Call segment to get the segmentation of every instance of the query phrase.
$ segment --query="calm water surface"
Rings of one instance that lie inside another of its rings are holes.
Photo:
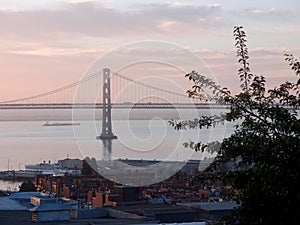
[[[20,186],[22,182],[12,181],[6,181],[0,180],[0,190],[9,191],[19,191],[19,186]]]
[[[80,126],[58,126],[48,127],[42,125],[47,121],[57,122],[58,121],[72,121],[72,114],[71,110],[62,111],[48,110],[41,111],[25,110],[0,110],[0,170],[15,169],[24,169],[24,165],[29,164],[33,164],[51,160],[53,162],[67,157],[72,158],[83,158],[86,156],[92,156],[102,160],[104,156],[102,141],[95,139],[101,132],[101,123],[100,116],[96,114],[96,122],[87,120],[75,121],[80,122]],[[112,141],[112,159],[125,158],[142,159],[175,160],[201,159],[204,157],[211,157],[211,155],[200,153],[196,153],[183,147],[183,142],[200,140],[205,141],[222,140],[224,136],[228,136],[233,130],[232,125],[218,126],[214,129],[197,131],[193,130],[176,131],[168,125],[168,119],[175,118],[191,118],[189,113],[173,112],[169,112],[156,110],[149,113],[141,110],[130,112],[130,115],[122,111],[113,112],[113,130],[114,134],[118,136],[118,139]],[[201,114],[208,114],[211,112],[201,111]]]

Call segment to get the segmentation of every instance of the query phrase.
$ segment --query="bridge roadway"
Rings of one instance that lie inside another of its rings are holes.
[[[230,105],[223,105],[211,103],[134,103],[136,104],[130,103],[112,103],[111,105],[113,109],[226,109],[230,107]],[[43,103],[21,104],[17,104],[0,104],[0,110],[3,109],[9,110],[10,109],[92,109],[96,108],[101,109],[104,105],[101,103],[95,103],[97,104],[91,103]]]

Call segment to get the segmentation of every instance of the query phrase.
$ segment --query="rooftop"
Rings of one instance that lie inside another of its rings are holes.
[[[217,211],[232,210],[239,205],[236,204],[236,202],[229,202],[225,201],[227,202],[200,202],[182,203],[177,203],[177,205],[186,206],[195,209],[200,209],[208,211]]]
[[[4,197],[0,197],[0,211],[14,210],[17,211],[21,210],[22,211],[28,211],[28,208],[25,206],[21,204],[16,200],[12,198],[10,197],[12,196],[6,196]]]

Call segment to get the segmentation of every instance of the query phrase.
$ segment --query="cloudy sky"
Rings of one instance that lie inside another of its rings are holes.
[[[300,60],[300,48],[299,44],[300,36],[300,5],[298,0],[246,0],[242,1],[232,0],[193,0],[179,1],[149,0],[145,1],[123,0],[0,0],[0,100],[12,99],[35,94],[57,88],[80,79],[88,67],[100,56],[116,47],[137,41],[150,40],[157,40],[176,44],[192,52],[202,59],[213,73],[220,84],[235,89],[238,85],[238,79],[236,75],[237,68],[232,30],[235,25],[242,25],[247,32],[251,66],[254,73],[265,75],[270,86],[275,86],[278,82],[294,78],[283,56],[285,52],[293,53]],[[180,83],[183,78],[179,75],[173,79]]]

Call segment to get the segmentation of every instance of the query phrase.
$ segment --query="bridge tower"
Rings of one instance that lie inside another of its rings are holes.
[[[96,138],[103,140],[108,140],[117,139],[117,135],[116,137],[112,132],[111,112],[111,105],[110,86],[110,69],[106,68],[104,69],[103,70],[103,101],[102,120],[102,131],[101,135]]]

